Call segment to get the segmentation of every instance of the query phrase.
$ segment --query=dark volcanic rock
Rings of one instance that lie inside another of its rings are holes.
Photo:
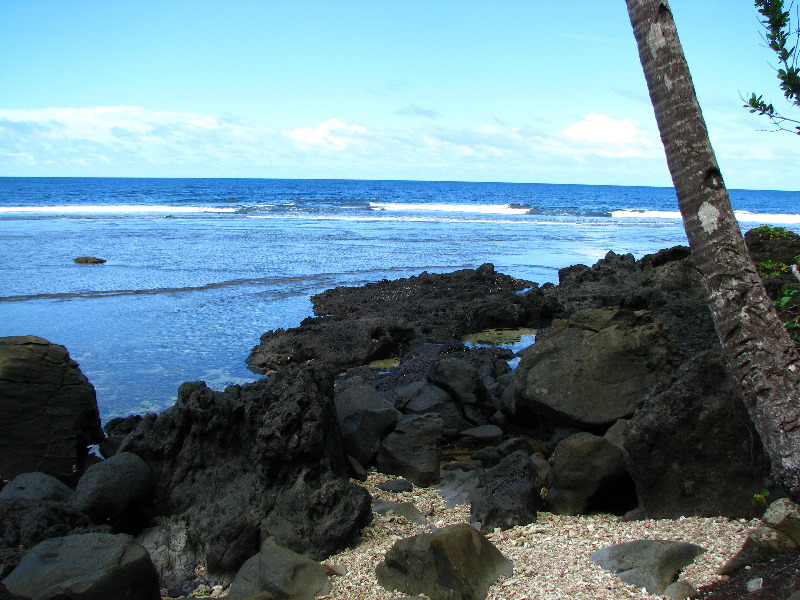
[[[245,600],[266,594],[268,598],[293,599],[310,599],[328,594],[331,588],[325,568],[319,563],[285,548],[278,544],[274,538],[270,537],[264,542],[259,553],[247,560],[237,574],[230,588],[228,596],[231,600],[239,598]]]
[[[336,385],[335,400],[337,416],[342,433],[344,452],[355,459],[361,465],[365,467],[370,465],[383,437],[389,432],[393,430],[401,415],[397,409],[387,400],[380,396],[372,386],[359,377],[353,377],[342,381]]]
[[[281,545],[318,560],[347,546],[371,518],[370,498],[366,490],[348,482],[333,399],[331,375],[312,367],[291,365],[268,379],[243,386],[229,386],[224,393],[210,390],[202,382],[182,384],[176,405],[158,415],[149,415],[119,449],[142,456],[154,472],[156,513],[162,515],[157,529],[146,532],[148,547],[172,586],[191,579],[193,574],[179,571],[188,564],[206,564],[210,574],[226,582],[247,558],[257,553],[259,540],[273,535]],[[158,545],[181,544],[181,556],[174,556]]]
[[[427,486],[437,483],[440,477],[441,446],[443,423],[442,418],[435,414],[407,416],[398,423],[396,429],[384,439],[376,457],[377,468],[382,473],[403,476],[417,486]]]
[[[81,256],[73,259],[73,262],[77,264],[103,264],[107,262],[107,260],[92,256]]]
[[[88,468],[77,484],[76,489],[69,502],[72,506],[90,516],[95,523],[104,523],[119,517],[135,503],[149,493],[152,483],[150,468],[140,457],[129,452],[122,452],[105,461],[96,464]]]
[[[378,359],[402,356],[414,342],[456,340],[467,333],[491,327],[517,327],[537,317],[540,294],[534,283],[496,273],[492,265],[485,265],[475,270],[464,270],[441,275],[425,273],[415,277],[393,281],[384,281],[359,287],[338,287],[313,297],[315,318],[305,319],[299,328],[266,332],[247,360],[251,369],[259,373],[275,370],[290,362],[303,362],[314,359],[321,360],[340,370],[365,364]],[[534,289],[523,294],[516,293],[530,287]]]
[[[551,459],[552,467],[553,485],[546,497],[547,508],[556,514],[569,515],[577,515],[585,512],[598,495],[624,478],[623,455],[622,450],[605,439],[586,432],[582,432],[570,436],[559,442]]]
[[[515,355],[505,348],[465,348],[463,344],[455,342],[449,345],[419,344],[410,349],[397,366],[375,374],[375,369],[357,369],[366,378],[371,378],[367,371],[373,371],[372,379],[374,384],[394,397],[396,406],[405,414],[439,414],[444,421],[444,437],[450,441],[458,439],[461,431],[489,423],[499,404],[499,398],[503,391],[500,379],[506,376],[509,382],[511,371],[507,361]]]
[[[88,455],[87,447],[103,439],[94,389],[64,347],[34,336],[0,338],[0,462],[0,476],[10,479],[21,473],[43,472],[68,482],[83,471]]]
[[[442,417],[445,437],[454,438],[461,430],[471,427],[472,423],[467,420],[459,403],[455,400],[443,389],[426,381],[416,381],[405,386],[394,390],[396,404],[404,414],[424,414],[435,413]]]
[[[100,454],[106,459],[110,458],[117,453],[118,449],[125,437],[133,431],[142,421],[142,416],[138,415],[133,415],[126,417],[120,417],[112,419],[104,425],[103,429],[107,437],[99,443],[99,448]]]
[[[71,488],[52,476],[43,473],[35,472],[33,473],[24,473],[17,476],[0,491],[0,499],[11,499],[15,498],[33,500],[65,502],[73,492]]]
[[[470,457],[473,461],[478,461],[486,467],[492,467],[496,465],[505,457],[517,451],[522,451],[527,455],[533,454],[533,449],[527,441],[521,438],[510,438],[495,446],[491,446],[482,448],[472,453]]]
[[[433,600],[483,600],[490,586],[500,577],[512,575],[513,565],[485,537],[469,525],[461,524],[448,526],[433,533],[426,533],[397,541],[386,555],[384,561],[377,566],[376,571],[379,584],[388,590],[397,589],[409,594],[424,594]]]
[[[503,431],[497,425],[481,425],[460,432],[462,443],[468,446],[484,447],[498,445],[503,442]]]
[[[662,594],[675,579],[678,572],[694,561],[696,557],[705,552],[704,548],[693,544],[663,540],[639,540],[608,547],[593,553],[589,558],[605,569],[618,574],[621,579],[629,584],[644,588],[651,594]]]
[[[413,324],[401,318],[364,315],[359,314],[348,317],[322,317],[305,319],[300,327],[287,330],[281,329],[265,333],[246,361],[250,369],[257,373],[269,373],[294,363],[300,364],[313,360],[320,360],[331,365],[337,370],[366,364],[372,361],[399,355],[415,336]]]
[[[50,538],[64,536],[74,532],[86,532],[94,529],[88,516],[64,503],[17,498],[0,500],[0,577],[4,576],[14,568],[27,551],[37,544]]]
[[[542,503],[539,488],[537,487],[538,477],[537,470],[527,454],[523,451],[517,451],[504,458],[499,464],[488,470],[479,477],[479,483],[471,504],[470,522],[480,523],[482,530],[490,532],[497,528],[505,530],[516,526],[535,522]]]
[[[589,427],[609,426],[618,419],[629,417],[643,398],[657,382],[671,374],[677,366],[679,353],[669,340],[663,324],[652,320],[650,313],[610,308],[581,310],[566,320],[557,320],[551,329],[540,335],[535,344],[525,351],[515,374],[516,405],[527,403],[534,412],[557,421]]]
[[[490,401],[490,394],[480,376],[478,369],[472,364],[464,359],[453,356],[446,356],[435,361],[429,369],[428,378],[432,383],[448,392],[457,405],[460,411],[470,424],[479,425],[488,423],[488,418],[496,410]]]
[[[725,366],[720,348],[697,356],[684,366],[672,380],[663,384],[648,397],[629,423],[625,434],[626,466],[636,485],[640,508],[634,515],[638,518],[676,518],[683,515],[743,517],[752,517],[751,490],[762,490],[769,476],[769,462],[743,403]]]
[[[26,598],[87,600],[160,600],[158,575],[147,551],[128,536],[97,533],[88,533],[50,539],[39,544],[30,551],[11,574],[3,581],[10,592]]]
[[[616,306],[632,310],[647,310],[653,313],[653,318],[666,324],[669,337],[682,351],[691,353],[709,348],[718,343],[710,311],[707,306],[706,293],[693,262],[688,248],[679,246],[645,256],[637,261],[630,254],[620,255],[612,252],[592,266],[576,265],[559,270],[559,285],[543,288],[542,315],[563,319],[581,309]]]
[[[771,234],[769,230],[755,228],[746,232],[744,236],[748,251],[754,263],[769,261],[791,265],[800,254],[800,235],[794,232],[786,230],[780,231],[780,235]]]

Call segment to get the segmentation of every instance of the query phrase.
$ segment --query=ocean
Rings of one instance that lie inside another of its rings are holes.
[[[475,267],[491,261],[500,272],[541,283],[558,281],[558,269],[580,263],[591,265],[611,250],[640,256],[686,242],[673,188],[456,182],[237,179],[0,178],[0,336],[36,335],[66,346],[96,389],[102,419],[162,410],[173,404],[181,382],[203,380],[215,389],[256,379],[243,362],[264,331],[295,326],[312,314],[310,296],[329,288]],[[766,222],[800,232],[800,192],[729,190],[743,231]],[[75,265],[73,258],[90,254],[108,261],[100,265]]]

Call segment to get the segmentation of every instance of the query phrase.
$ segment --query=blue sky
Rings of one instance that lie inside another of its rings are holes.
[[[670,182],[624,1],[573,0],[562,4],[540,0],[393,0],[218,0],[0,0],[0,176],[276,177],[501,181],[670,186]],[[729,188],[800,190],[800,137],[766,131],[770,124],[742,109],[740,96],[756,90],[783,107],[770,52],[763,47],[758,16],[750,0],[672,0],[671,4],[722,170]]]

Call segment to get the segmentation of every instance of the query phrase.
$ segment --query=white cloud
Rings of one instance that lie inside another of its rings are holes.
[[[137,107],[54,108],[27,110],[0,110],[0,154],[26,154],[37,164],[58,165],[62,170],[74,165],[87,170],[97,164],[107,170],[116,166],[122,170],[135,164],[152,165],[170,161],[208,164],[228,160],[234,156],[240,160],[243,152],[256,157],[275,144],[267,143],[277,132],[221,117],[192,113],[152,111]],[[11,170],[0,163],[3,173]]]
[[[295,129],[287,132],[288,137],[302,145],[323,145],[343,149],[353,142],[360,136],[368,133],[365,127],[358,125],[348,125],[340,120],[333,118],[316,126]]]
[[[584,145],[578,149],[581,153],[585,152],[602,154],[608,156],[637,156],[653,147],[647,132],[640,128],[639,120],[632,119],[615,119],[606,115],[595,113],[590,113],[582,120],[569,126],[563,131],[563,135],[570,140]]]

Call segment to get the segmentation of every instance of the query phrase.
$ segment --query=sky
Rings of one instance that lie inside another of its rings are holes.
[[[242,177],[449,180],[671,186],[624,0],[491,0],[0,0],[0,176]],[[800,136],[772,131],[769,122],[743,109],[743,98],[755,90],[780,109],[787,106],[778,87],[772,53],[764,47],[763,32],[751,0],[671,0],[671,5],[721,169],[729,188],[799,190]]]

